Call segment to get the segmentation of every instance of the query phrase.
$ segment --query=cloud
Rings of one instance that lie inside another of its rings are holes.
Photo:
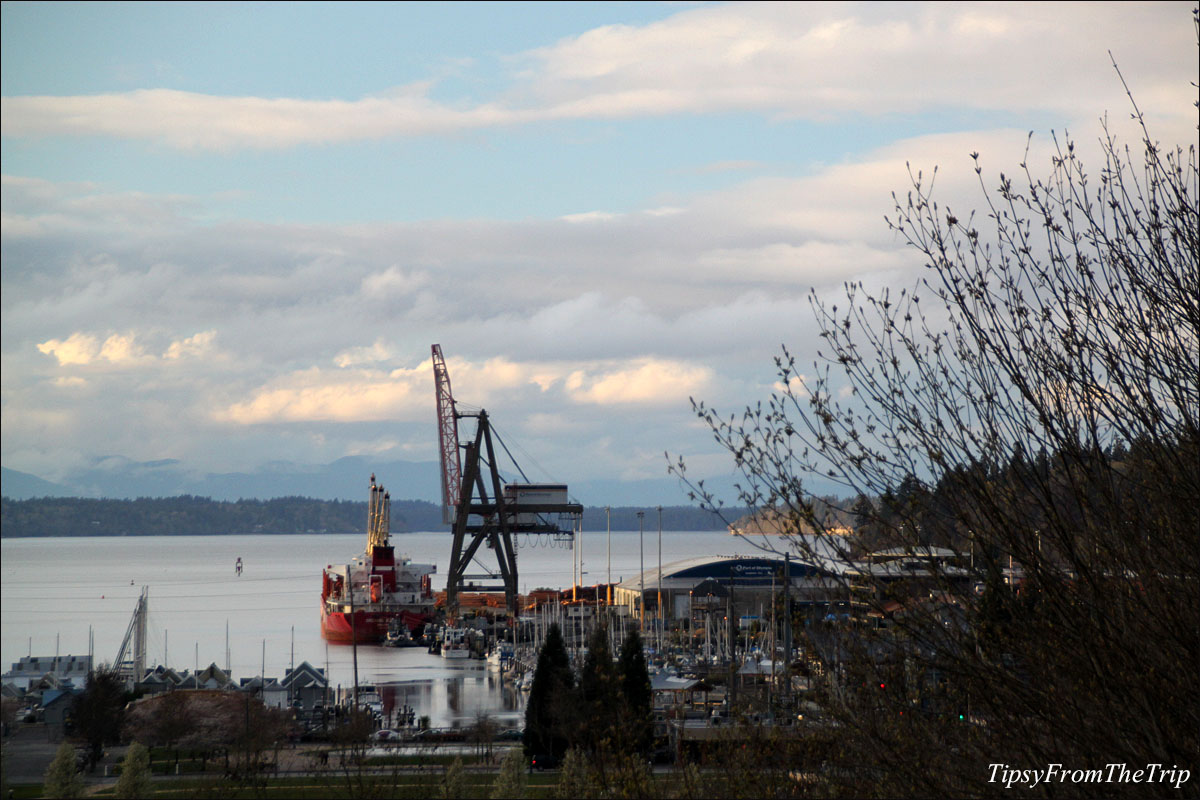
[[[604,405],[682,405],[689,397],[703,392],[714,377],[711,368],[670,360],[647,358],[631,364],[597,371],[587,370],[575,370],[566,377],[565,386],[569,397],[575,402]]]
[[[249,400],[234,403],[213,413],[216,420],[241,425],[254,425],[267,423],[380,421],[399,418],[412,407],[414,399],[414,385],[403,377],[366,371],[330,373],[315,367],[300,371],[255,391]]]
[[[99,355],[100,346],[96,336],[76,332],[64,340],[53,339],[37,344],[37,349],[41,352],[56,358],[60,366],[89,364]]]
[[[347,349],[336,355],[333,360],[335,365],[342,368],[372,364],[390,360],[394,357],[393,352],[382,339],[377,339],[373,344],[367,347],[356,347]]]
[[[215,330],[202,331],[190,337],[171,342],[162,357],[167,360],[178,360],[186,358],[200,358],[210,355],[213,351],[213,347],[217,334]]]
[[[385,300],[412,294],[430,283],[430,276],[422,270],[405,271],[395,266],[391,266],[380,273],[373,273],[365,277],[362,282],[362,294],[366,297]]]
[[[550,121],[739,112],[821,120],[847,114],[917,113],[949,107],[1004,111],[1054,110],[1078,118],[1100,107],[1125,108],[1104,47],[1137,71],[1142,108],[1152,115],[1191,107],[1188,82],[1195,72],[1188,9],[1178,4],[893,4],[736,4],[685,10],[648,25],[607,25],[516,56],[525,67],[497,97],[471,106],[432,100],[433,82],[416,82],[377,96],[318,100],[282,97],[220,96],[163,88],[81,96],[15,96],[0,98],[0,129],[6,137],[81,135],[155,140],[180,149],[261,149],[446,133]]]
[[[132,334],[128,335],[113,334],[106,339],[100,350],[99,357],[115,364],[129,364],[141,361],[146,357],[144,349],[136,343],[135,338]]]

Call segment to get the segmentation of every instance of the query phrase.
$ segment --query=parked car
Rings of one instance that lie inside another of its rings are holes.
[[[540,771],[547,769],[555,769],[558,765],[558,761],[552,754],[535,754],[531,760],[531,768]]]

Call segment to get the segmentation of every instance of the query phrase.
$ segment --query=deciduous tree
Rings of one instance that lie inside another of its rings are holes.
[[[84,788],[83,780],[77,769],[75,748],[68,742],[64,741],[59,747],[45,774],[43,782],[43,792],[47,798],[76,798],[82,796]]]
[[[983,196],[979,210],[967,212],[938,205],[930,176],[918,170],[887,224],[923,259],[927,276],[911,289],[872,291],[853,283],[837,302],[812,297],[823,343],[818,363],[804,369],[786,348],[777,360],[780,391],[739,417],[722,417],[702,403],[695,407],[744,474],[740,500],[750,507],[776,507],[819,528],[803,482],[813,474],[840,482],[850,494],[882,498],[874,527],[879,543],[917,553],[932,543],[952,548],[952,563],[932,562],[922,593],[913,592],[885,630],[838,630],[833,647],[825,647],[827,684],[819,698],[826,714],[840,722],[844,759],[825,779],[846,791],[898,795],[962,795],[986,791],[990,763],[1101,768],[1108,763],[1192,765],[1200,746],[1200,705],[1185,701],[1200,644],[1200,555],[1196,510],[1200,489],[1200,181],[1195,143],[1172,147],[1155,139],[1130,96],[1140,141],[1126,147],[1105,127],[1099,166],[1088,168],[1073,139],[1056,137],[1053,158],[988,179],[983,157],[972,153]],[[1067,786],[1055,791],[1096,793],[1096,787]],[[810,538],[792,542],[812,558]],[[1136,791],[1174,792],[1164,784]]]
[[[124,709],[127,701],[123,680],[114,670],[96,669],[89,673],[83,693],[75,700],[71,712],[71,719],[75,732],[86,740],[89,748],[89,769],[94,767],[101,759],[106,745],[117,743],[122,729]]]
[[[151,786],[151,768],[149,751],[137,741],[131,743],[121,763],[121,773],[114,790],[115,796],[119,798],[144,798],[150,796]]]

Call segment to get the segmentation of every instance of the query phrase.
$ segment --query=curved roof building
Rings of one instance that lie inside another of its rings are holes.
[[[790,592],[799,602],[825,600],[830,594],[843,586],[839,576],[842,572],[831,562],[820,564],[794,558],[785,561],[784,557],[766,556],[695,556],[662,565],[660,584],[658,566],[653,567],[614,586],[613,604],[628,607],[634,616],[643,602],[649,614],[658,606],[660,592],[667,619],[686,618],[691,612],[691,591],[703,582],[711,581],[726,589],[733,596],[735,604],[759,603],[764,596],[783,589],[785,568],[790,579]]]

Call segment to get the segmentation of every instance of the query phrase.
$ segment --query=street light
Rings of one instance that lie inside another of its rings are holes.
[[[639,554],[640,572],[639,627],[640,631],[644,636],[644,624],[645,620],[644,607],[645,602],[644,583],[644,511],[638,511],[637,515],[639,522]]]
[[[657,627],[657,649],[661,654],[663,641],[665,620],[662,601],[662,507],[658,505],[658,560],[657,583],[657,603],[656,607]]]

